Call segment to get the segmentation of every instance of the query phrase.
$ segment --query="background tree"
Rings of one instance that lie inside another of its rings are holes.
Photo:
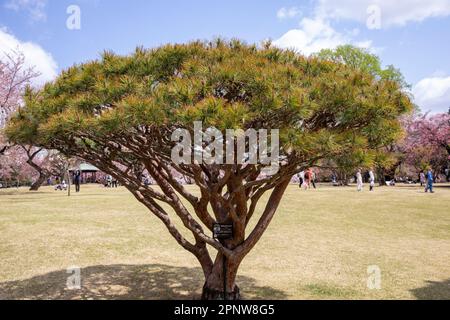
[[[410,88],[410,85],[405,80],[400,70],[391,65],[387,65],[384,69],[381,60],[377,55],[370,53],[367,49],[356,47],[352,45],[341,45],[333,49],[323,49],[315,55],[321,59],[344,64],[354,69],[357,69],[370,74],[378,79],[393,81],[397,83],[402,88]]]
[[[323,49],[315,56],[325,60],[344,64],[349,67],[363,72],[367,72],[377,79],[396,82],[401,90],[410,88],[410,86],[405,80],[399,69],[397,69],[393,66],[389,65],[383,68],[380,58],[376,55],[371,53],[365,49],[356,47],[351,45],[341,45],[334,49]],[[337,169],[336,171],[342,175],[354,174],[355,169],[359,166],[375,166],[380,185],[386,185],[386,175],[393,180],[396,170],[402,161],[403,155],[399,147],[394,140],[387,140],[382,148],[378,149],[375,155],[369,157],[364,161],[354,161],[358,159],[352,156],[346,155],[339,159],[334,159]]]
[[[406,118],[403,121],[406,133],[404,139],[399,144],[404,151],[405,157],[405,163],[414,167],[416,171],[425,170],[430,166],[434,169],[436,173],[440,173],[447,166],[450,155],[450,115],[446,113],[432,115],[432,116],[416,114]]]
[[[0,130],[4,127],[10,115],[20,106],[21,98],[25,87],[30,84],[31,80],[39,75],[33,68],[26,68],[24,64],[25,58],[21,52],[17,51],[12,51],[8,53],[6,51],[0,59]],[[0,137],[0,155],[6,151],[7,143],[3,137]]]
[[[21,146],[22,150],[26,155],[26,163],[30,166],[36,171],[38,175],[30,187],[30,191],[37,191],[48,178],[53,177],[58,177],[62,178],[65,174],[66,169],[68,165],[68,159],[64,156],[58,152],[54,150],[49,151],[42,148],[35,147],[31,146]]]
[[[446,113],[441,113],[430,116],[427,114],[419,116],[413,121],[409,123],[408,129],[409,137],[418,144],[432,146],[433,148],[440,149],[446,152],[450,157],[450,114]]]
[[[351,178],[355,177],[357,168],[369,167],[373,164],[374,158],[373,152],[361,152],[361,150],[355,150],[355,152],[349,152],[343,155],[340,155],[333,159],[331,165],[334,165],[337,178],[341,185],[348,186]]]
[[[5,187],[19,186],[23,184],[28,184],[37,177],[36,171],[30,167],[27,163],[28,158],[26,154],[20,146],[14,145],[16,146],[9,146],[1,157],[0,160],[0,182],[4,188]]]
[[[311,167],[320,160],[352,152],[370,152],[389,140],[394,139],[401,129],[398,117],[411,109],[411,102],[395,81],[379,79],[368,73],[332,62],[299,56],[292,52],[269,47],[248,46],[238,41],[227,42],[220,40],[208,43],[196,42],[184,45],[169,45],[149,50],[139,48],[131,56],[120,56],[106,51],[100,60],[74,66],[65,71],[52,83],[47,84],[42,90],[27,90],[25,97],[26,104],[10,122],[6,132],[12,141],[58,150],[68,156],[84,159],[114,177],[166,225],[169,232],[180,245],[195,256],[201,265],[205,278],[202,297],[207,300],[220,297],[225,276],[228,299],[237,299],[240,291],[235,281],[239,265],[260,239],[273,217],[292,176],[303,169]],[[280,170],[272,175],[261,176],[261,172],[267,165],[260,163],[211,164],[203,161],[177,165],[171,161],[172,149],[176,142],[170,141],[174,129],[184,128],[192,134],[194,120],[202,121],[204,129],[212,125],[223,133],[228,129],[280,129]],[[210,236],[215,222],[232,224],[234,231],[232,239],[218,240]],[[174,171],[193,179],[197,188],[196,192],[186,188],[174,176]],[[142,177],[145,171],[161,189],[144,184]],[[268,199],[261,210],[257,210],[258,201],[268,192]],[[173,222],[180,219],[183,229]],[[223,273],[223,262],[227,271]]]
[[[11,177],[7,172],[14,172],[14,176],[21,181],[29,181],[36,178],[32,185],[30,190],[37,190],[48,177],[57,172],[57,168],[62,160],[62,155],[58,155],[55,151],[50,151],[28,145],[13,146],[9,144],[7,140],[0,131],[0,156],[2,159],[5,177]],[[21,51],[12,51],[8,53],[4,53],[0,61],[0,130],[3,129],[9,118],[20,106],[23,103],[22,98],[26,87],[30,85],[32,80],[40,75],[31,68],[25,67],[25,57]],[[3,157],[8,147],[13,148],[7,155],[7,159]],[[37,175],[31,172],[27,166],[27,164],[39,174]],[[23,160],[23,164],[18,162]],[[24,177],[27,173],[29,177]]]
[[[58,177],[63,178],[66,174],[68,163],[68,159],[60,153],[54,150],[50,151],[45,149],[26,145],[16,145],[10,144],[0,158],[0,181],[6,182],[5,185],[13,185],[17,186],[24,185],[30,185],[30,191],[37,191],[48,178],[53,177]]]

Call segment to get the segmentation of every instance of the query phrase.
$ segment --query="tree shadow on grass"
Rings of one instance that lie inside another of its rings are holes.
[[[67,279],[72,275],[65,270],[55,271],[28,279],[0,283],[0,299],[61,299],[65,300],[76,299],[125,299],[156,299],[200,299],[204,278],[201,268],[178,267],[158,264],[150,264],[148,265],[103,265],[86,267],[81,269],[81,289],[67,289]],[[243,299],[283,299],[287,297],[284,292],[265,286],[257,286],[254,279],[244,276],[238,276],[237,282],[243,292]]]
[[[418,299],[423,300],[450,300],[450,279],[442,281],[427,281],[427,285],[423,287],[411,290],[412,294]]]

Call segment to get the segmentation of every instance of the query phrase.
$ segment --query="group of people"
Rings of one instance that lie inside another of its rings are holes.
[[[434,193],[433,188],[434,176],[431,168],[430,168],[425,171],[427,172],[421,171],[419,174],[419,180],[422,187],[425,186],[425,190],[423,191],[427,192],[430,191],[430,193]],[[361,171],[361,169],[358,169],[356,175],[357,190],[362,192],[363,184],[363,179]],[[368,172],[368,178],[370,186],[370,191],[373,191],[375,183],[375,177],[372,169],[371,168]],[[395,185],[392,183],[390,183],[390,185]]]
[[[358,169],[356,173],[356,179],[357,187],[357,191],[362,191],[363,185],[363,181],[362,170],[360,169]],[[372,169],[369,169],[368,173],[369,187],[369,191],[373,191],[374,190],[375,182],[375,177],[374,173]]]
[[[316,190],[316,173],[313,169],[309,168],[298,173],[297,175],[299,183],[299,187],[306,190],[311,188],[311,186]],[[422,171],[419,174],[419,179],[421,187],[425,186],[425,192],[434,193],[433,188],[434,175],[430,167],[426,172]],[[81,170],[75,170],[72,179],[76,192],[80,192],[81,176]],[[358,169],[355,176],[355,179],[357,187],[357,191],[363,191],[363,177],[362,170]],[[112,188],[118,188],[118,181],[110,175],[107,175],[105,179],[105,187]],[[371,167],[367,173],[367,177],[369,182],[369,190],[373,192],[375,184],[375,176],[372,168]],[[67,185],[65,179],[55,185],[55,190],[67,190]]]
[[[118,183],[117,179],[113,178],[111,175],[107,175],[106,178],[106,180],[105,187],[110,188],[116,188],[118,187]]]
[[[62,190],[67,190],[67,184],[65,180],[63,180],[60,182],[58,181],[55,185],[54,189],[57,190],[64,191]]]
[[[316,173],[310,167],[309,169],[298,172],[299,187],[304,189],[306,190],[310,188],[312,186],[315,190],[316,186],[315,182],[316,180]]]
[[[75,186],[75,188],[76,192],[80,192],[81,176],[81,171],[79,170],[77,170],[73,172],[72,177],[72,182]],[[64,179],[60,180],[58,177],[54,188],[56,190],[64,191],[62,190],[67,190],[68,186],[65,180]],[[47,183],[49,186],[52,183],[51,178],[48,178]]]
[[[82,181],[81,176],[81,170],[77,170],[73,172],[72,179],[72,183],[74,184],[76,192],[80,192],[80,185]],[[105,176],[105,181],[104,186],[108,188],[117,188],[118,186],[118,181],[110,175]],[[68,186],[65,180],[62,180],[60,183],[59,180],[55,186],[55,190],[67,190]],[[52,183],[48,180],[48,184]]]
[[[316,173],[313,169],[309,168],[298,173],[297,176],[299,183],[299,187],[306,190],[312,187],[315,189],[316,187]],[[357,169],[356,176],[357,190],[362,192],[363,184],[363,178],[361,169]],[[375,177],[374,173],[371,168],[368,172],[368,176],[370,191],[374,191],[375,181]],[[336,181],[335,175],[333,176],[333,185]]]

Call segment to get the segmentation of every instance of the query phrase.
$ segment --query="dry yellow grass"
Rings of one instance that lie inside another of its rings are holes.
[[[372,193],[366,191],[359,193],[353,187],[339,188],[321,186],[316,190],[303,191],[293,184],[288,190],[280,208],[267,232],[242,264],[238,281],[245,298],[280,299],[450,299],[450,187],[438,188],[435,194],[424,194],[420,188],[407,186],[378,188]],[[107,189],[97,186],[82,186],[82,192],[69,197],[46,186],[35,194],[22,189],[0,190],[0,298],[27,299],[147,299],[198,298],[202,282],[202,274],[194,257],[181,248],[168,234],[157,218],[153,216],[124,189]],[[81,266],[82,290],[66,289],[67,268],[71,266]],[[367,267],[375,264],[381,269],[381,289],[367,289]]]

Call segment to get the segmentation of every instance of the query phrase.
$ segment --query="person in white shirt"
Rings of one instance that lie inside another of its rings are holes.
[[[358,169],[358,170],[356,174],[357,190],[358,191],[362,191],[363,183],[362,178],[361,169]]]
[[[370,191],[373,191],[375,183],[375,179],[374,174],[372,169],[370,169],[369,172],[369,179],[370,187]]]

